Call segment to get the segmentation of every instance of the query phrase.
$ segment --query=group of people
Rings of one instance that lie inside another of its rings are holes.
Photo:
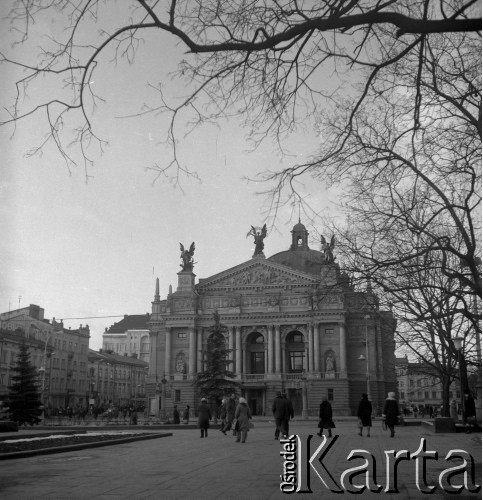
[[[227,431],[232,430],[233,434],[236,438],[235,442],[245,443],[246,442],[252,416],[245,398],[239,396],[237,404],[235,394],[231,394],[229,398],[223,399],[220,409],[220,416],[221,422],[220,431],[227,436]],[[206,398],[202,398],[198,410],[198,423],[201,433],[200,438],[208,438],[208,431],[212,417],[211,411]]]
[[[234,393],[228,398],[223,398],[219,413],[221,421],[220,431],[227,436],[227,431],[232,430],[237,442],[245,443],[250,426],[251,413],[245,398],[239,396],[238,404]],[[294,410],[291,402],[284,393],[278,391],[272,405],[272,411],[275,422],[275,432],[274,439],[279,440],[280,436],[285,438],[289,436],[289,421],[294,418]],[[395,392],[389,392],[382,411],[382,419],[383,429],[389,429],[391,438],[395,436],[395,427],[401,420],[401,415]],[[369,438],[372,424],[373,407],[368,395],[363,393],[357,409],[359,436],[363,436],[364,428]],[[324,397],[319,408],[318,436],[322,437],[324,430],[327,430],[328,437],[332,437],[332,431],[335,427],[333,416],[332,406],[326,397]],[[201,433],[200,438],[208,437],[208,431],[212,417],[211,411],[206,398],[202,398],[198,410],[198,423]],[[465,392],[465,416],[468,434],[476,425],[476,412],[474,399],[469,390]],[[174,423],[179,423],[179,413],[176,406],[175,407],[173,419]],[[183,416],[189,419],[189,405]]]

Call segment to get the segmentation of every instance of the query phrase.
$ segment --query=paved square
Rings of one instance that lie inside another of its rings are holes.
[[[232,436],[225,436],[216,429],[210,429],[208,439],[200,439],[198,429],[174,429],[172,437],[65,453],[4,461],[0,463],[0,497],[5,500],[42,499],[213,499],[287,499],[291,496],[280,492],[280,477],[282,470],[281,444],[274,440],[274,426],[272,422],[255,420],[255,428],[250,430],[246,444],[236,443]],[[443,492],[438,485],[438,476],[442,470],[458,464],[445,462],[444,458],[449,450],[457,448],[465,450],[475,458],[477,484],[481,484],[481,434],[432,434],[420,426],[399,428],[394,439],[389,438],[388,432],[384,432],[376,421],[370,438],[358,436],[355,421],[336,422],[339,438],[323,461],[338,481],[342,471],[361,464],[362,460],[346,461],[351,449],[365,449],[376,457],[378,483],[385,485],[385,451],[406,449],[413,453],[418,449],[422,437],[426,438],[427,449],[438,451],[439,461],[429,460],[427,464],[428,484],[434,483],[438,488],[433,495],[422,494],[415,486],[415,460],[401,462],[398,467],[398,494],[378,494],[367,491],[355,498],[415,499],[430,498],[481,498],[481,494],[470,494],[464,491],[461,495],[451,496]],[[352,498],[351,493],[333,494],[312,474],[312,494],[295,494],[293,498]],[[294,420],[291,424],[291,432],[303,437],[317,432],[316,421]],[[359,484],[364,481],[360,475],[353,483]],[[315,436],[312,443],[321,443],[320,437]],[[455,480],[461,482],[461,474]]]

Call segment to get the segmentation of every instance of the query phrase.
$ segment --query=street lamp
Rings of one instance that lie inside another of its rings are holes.
[[[456,337],[452,339],[457,353],[457,358],[459,367],[460,389],[460,401],[462,414],[462,418],[463,424],[465,421],[465,416],[464,405],[465,401],[464,396],[464,391],[468,388],[466,368],[462,351],[464,338],[462,337]]]
[[[367,320],[371,319],[369,315],[365,315],[364,318],[366,320],[365,329],[365,345],[366,355],[362,354],[360,355],[358,359],[362,361],[366,360],[366,390],[368,397],[369,400],[371,400],[370,393],[370,379],[369,356],[368,333],[368,327],[367,322]]]

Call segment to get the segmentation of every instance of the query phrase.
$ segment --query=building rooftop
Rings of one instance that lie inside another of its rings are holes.
[[[140,315],[124,315],[124,317],[120,322],[114,323],[111,327],[107,329],[105,333],[109,334],[116,333],[123,333],[129,330],[149,330],[148,323],[150,319],[150,315],[148,313]]]

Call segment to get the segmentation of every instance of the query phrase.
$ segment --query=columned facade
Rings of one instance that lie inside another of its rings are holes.
[[[342,273],[331,252],[311,250],[308,245],[308,232],[300,222],[293,228],[291,249],[266,258],[263,252],[256,253],[250,260],[195,283],[192,266],[186,266],[178,274],[178,288],[161,301],[157,284],[150,323],[151,356],[148,388],[154,398],[156,384],[163,379],[167,390],[166,405],[168,413],[174,404],[181,408],[188,404],[194,409],[199,402],[193,388],[193,379],[203,368],[203,354],[215,311],[219,313],[221,322],[227,327],[226,344],[229,351],[230,369],[241,384],[241,391],[255,414],[271,414],[271,403],[277,391],[286,392],[298,414],[304,416],[316,416],[323,396],[329,399],[336,415],[354,415],[362,392],[366,392],[367,383],[366,372],[369,363],[371,395],[374,406],[382,405],[387,391],[396,389],[394,366],[394,321],[391,314],[378,308],[378,301],[371,290],[360,292],[353,289],[347,276]],[[361,355],[366,353],[365,343],[368,335],[368,360],[362,362]]]

